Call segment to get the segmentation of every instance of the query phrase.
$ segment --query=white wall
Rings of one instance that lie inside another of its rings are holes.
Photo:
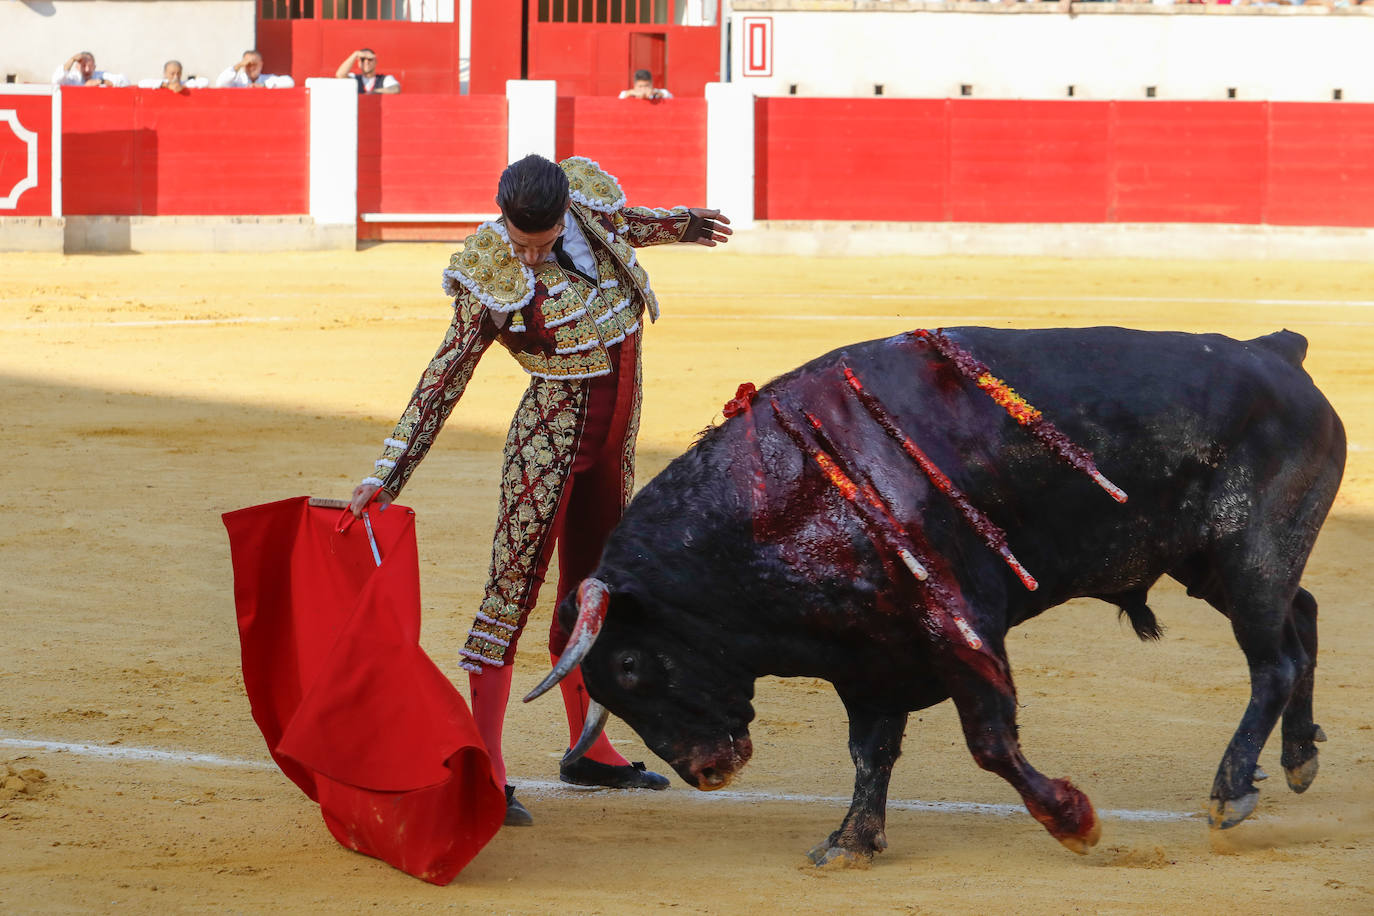
[[[185,74],[212,79],[255,43],[254,0],[0,0],[0,80],[13,73],[17,82],[48,82],[53,70],[78,51],[91,50],[99,68],[124,75],[132,81],[161,76],[162,64],[168,59],[182,60]],[[270,60],[265,69],[274,73]]]
[[[805,96],[873,96],[875,83],[884,84],[884,96],[957,98],[962,83],[972,85],[974,98],[1065,98],[1071,84],[1078,99],[1144,99],[1146,86],[1156,86],[1158,99],[1224,99],[1232,87],[1240,99],[1331,101],[1333,89],[1342,89],[1345,101],[1374,101],[1374,68],[1369,61],[1374,42],[1374,9],[1329,10],[1299,7],[1180,7],[1074,3],[1072,16],[1059,11],[1059,4],[906,3],[834,2],[799,0],[735,0],[731,12],[731,78],[761,95],[787,95],[791,83]],[[772,18],[774,59],[772,77],[743,77],[742,18],[759,16]]]

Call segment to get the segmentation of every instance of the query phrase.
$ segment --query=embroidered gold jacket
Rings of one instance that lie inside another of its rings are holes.
[[[643,312],[647,309],[651,321],[658,318],[658,303],[633,249],[682,240],[691,218],[687,208],[659,209],[628,207],[618,181],[589,159],[574,157],[559,163],[569,178],[572,214],[583,231],[597,266],[596,285],[550,260],[531,270],[514,255],[502,222],[485,222],[453,257],[443,275],[445,291],[454,297],[454,319],[375,465],[375,472],[364,480],[398,495],[461,396],[483,352],[497,339],[529,374],[543,378],[576,380],[604,375],[612,371],[609,349],[640,330]]]

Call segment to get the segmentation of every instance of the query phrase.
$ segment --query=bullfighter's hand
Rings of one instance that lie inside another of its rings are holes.
[[[689,208],[691,219],[682,241],[714,247],[717,243],[727,243],[732,232],[729,226],[730,220],[717,209]]]
[[[379,511],[383,511],[393,501],[394,497],[390,492],[373,484],[360,484],[354,491],[349,507],[355,517],[361,517],[363,512],[376,494],[375,503],[379,506]]]

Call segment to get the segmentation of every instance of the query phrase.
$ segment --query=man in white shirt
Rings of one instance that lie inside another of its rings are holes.
[[[619,93],[619,99],[644,99],[649,100],[672,99],[672,93],[665,88],[654,88],[652,81],[652,74],[648,69],[636,70],[633,76],[632,88]]]
[[[263,74],[263,56],[256,50],[247,50],[240,61],[220,74],[215,81],[216,88],[291,88],[296,84],[290,75]]]
[[[174,92],[180,92],[184,89],[191,88],[204,88],[208,86],[208,80],[201,77],[195,77],[183,78],[183,70],[181,62],[174,60],[170,60],[165,63],[162,77],[142,80],[137,83],[139,88],[155,89],[164,88]]]
[[[110,73],[96,68],[93,54],[87,50],[73,55],[62,65],[54,71],[51,81],[54,85],[65,86],[93,86],[126,87],[130,84],[123,75]]]
[[[353,52],[337,68],[335,77],[340,79],[351,77],[357,84],[359,94],[394,94],[400,91],[399,82],[392,76],[376,72],[377,61],[375,52],[368,47]],[[360,72],[356,74],[349,73],[356,61]]]

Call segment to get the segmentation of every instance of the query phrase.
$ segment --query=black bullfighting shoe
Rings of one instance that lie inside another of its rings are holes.
[[[616,788],[639,788],[657,790],[667,789],[670,780],[660,774],[646,770],[644,762],[635,762],[629,765],[616,766],[605,764],[584,757],[570,763],[560,763],[560,781],[574,785]]]
[[[504,822],[504,826],[533,826],[533,819],[531,813],[514,796],[514,787],[506,784],[505,789],[507,808]]]

